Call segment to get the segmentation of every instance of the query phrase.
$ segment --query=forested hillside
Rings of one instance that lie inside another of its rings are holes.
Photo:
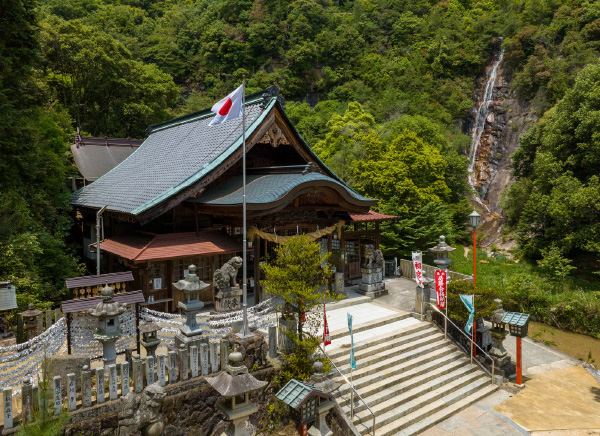
[[[553,241],[560,245],[560,256],[571,256],[573,249],[597,254],[600,249],[598,174],[597,92],[600,88],[597,60],[600,37],[600,7],[594,1],[522,0],[355,0],[196,0],[121,0],[0,0],[0,103],[3,115],[0,122],[0,276],[34,288],[40,299],[53,298],[60,292],[63,276],[77,273],[79,267],[65,244],[70,223],[64,179],[72,170],[68,154],[68,137],[78,125],[86,135],[143,137],[147,125],[207,107],[233,89],[246,74],[249,93],[276,84],[287,100],[286,110],[310,146],[345,180],[361,193],[381,199],[379,210],[400,216],[400,220],[384,232],[385,254],[405,255],[412,249],[430,245],[441,232],[454,239],[463,237],[471,192],[466,180],[469,118],[476,96],[476,85],[492,55],[503,44],[506,50],[505,63],[520,98],[532,102],[542,121],[527,135],[514,163],[518,182],[511,188],[507,204],[510,225],[516,231],[526,255],[536,259]],[[571,193],[572,203],[561,203],[561,195]],[[582,204],[576,215],[567,213]],[[568,214],[569,232],[563,225]]]

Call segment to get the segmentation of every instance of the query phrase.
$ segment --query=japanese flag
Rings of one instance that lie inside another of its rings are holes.
[[[217,114],[209,124],[210,126],[219,124],[232,119],[238,118],[242,116],[242,103],[244,90],[244,86],[240,85],[238,88],[226,97],[214,104],[211,111]]]

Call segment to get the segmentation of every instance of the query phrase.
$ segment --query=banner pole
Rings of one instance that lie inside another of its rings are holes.
[[[243,205],[243,279],[243,305],[243,327],[241,337],[246,337],[250,335],[248,323],[247,306],[247,225],[246,220],[247,216],[246,203],[246,138],[245,131],[246,127],[245,118],[245,77],[244,75],[242,86],[242,135],[243,139],[242,160],[242,165]]]

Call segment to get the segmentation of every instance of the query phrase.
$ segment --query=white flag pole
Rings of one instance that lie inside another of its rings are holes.
[[[245,77],[244,75],[242,86],[242,138],[243,136],[242,163],[243,168],[242,171],[243,199],[243,301],[242,305],[243,311],[243,328],[240,336],[245,337],[250,336],[247,312],[247,237],[246,214],[246,142],[245,129],[246,125],[245,120]]]

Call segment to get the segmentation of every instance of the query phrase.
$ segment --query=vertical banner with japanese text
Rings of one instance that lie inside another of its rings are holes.
[[[446,271],[437,270],[435,271],[436,295],[436,301],[438,308],[442,309],[446,309],[446,283],[447,285],[446,278],[447,276]]]
[[[422,253],[420,252],[412,252],[412,258],[415,271],[415,280],[420,287],[423,288],[422,262]]]

